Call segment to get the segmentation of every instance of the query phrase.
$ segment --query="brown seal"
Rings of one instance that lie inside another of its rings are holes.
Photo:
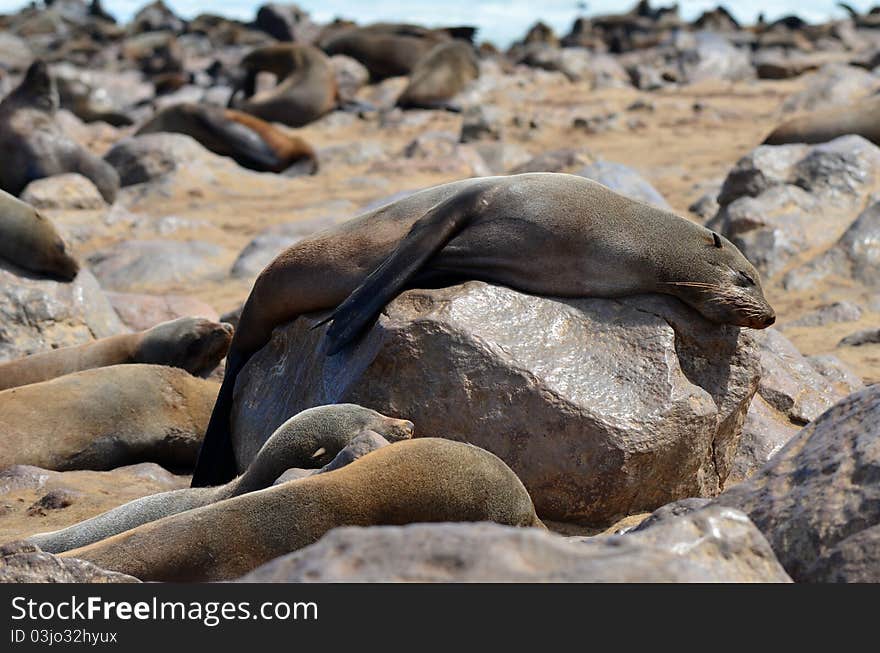
[[[193,463],[217,393],[216,383],[197,378],[178,368],[152,365],[135,364],[103,367],[70,374],[48,381],[0,391],[0,412],[3,416],[3,436],[0,440],[0,468],[15,464],[26,464],[59,471],[82,469],[105,470],[141,462],[156,462],[167,467],[190,467]]]
[[[0,148],[5,154],[0,166],[0,188],[16,196],[32,181],[53,175],[71,172],[79,173],[92,181],[108,203],[113,203],[119,186],[119,177],[113,167],[66,136],[53,118],[59,104],[57,89],[44,62],[36,60],[28,69],[22,83],[0,103]]]
[[[8,261],[25,270],[48,276],[61,281],[73,281],[79,270],[79,264],[68,253],[64,242],[49,220],[28,204],[0,190],[0,258]]]
[[[858,134],[876,144],[880,144],[880,96],[875,95],[850,105],[808,113],[785,122],[776,128],[764,139],[764,144],[775,145],[794,143],[819,143],[826,142],[847,134]]]
[[[333,528],[341,526],[399,525],[418,522],[460,522],[491,521],[510,526],[541,526],[528,493],[516,475],[497,456],[472,445],[434,438],[424,438],[400,441],[377,450],[340,469],[257,491],[151,522],[90,545],[68,551],[62,556],[87,560],[103,568],[130,574],[142,580],[167,581],[206,581],[232,579],[272,559],[311,544]]]
[[[295,127],[306,125],[336,108],[338,95],[335,72],[327,56],[317,48],[305,44],[287,43],[267,46],[255,49],[243,58],[241,65],[245,72],[244,80],[230,98],[229,106],[267,121],[278,122]],[[271,90],[255,95],[256,77],[259,72],[269,72],[275,74],[278,80],[277,85]],[[238,99],[238,91],[243,91],[243,99]]]
[[[155,520],[271,486],[287,469],[319,466],[325,462],[330,467],[352,443],[371,435],[391,442],[412,438],[413,426],[409,421],[387,417],[375,411],[353,404],[338,404],[307,409],[290,418],[273,433],[241,476],[225,485],[213,488],[191,488],[168,491],[137,499],[92,518],[58,531],[33,535],[27,539],[49,553],[57,553],[87,545]],[[346,461],[338,463],[340,467],[358,454],[355,450]]]
[[[0,390],[46,381],[68,374],[89,369],[114,365],[142,363],[177,367],[203,377],[211,372],[225,355],[232,337],[232,326],[200,318],[184,317],[157,325],[143,332],[116,335],[80,345],[51,350],[0,364]]]
[[[293,245],[269,264],[257,278],[243,309],[227,359],[224,380],[193,478],[193,485],[211,485],[228,481],[236,474],[229,421],[236,376],[248,359],[268,341],[274,328],[306,313],[336,307],[327,336],[327,352],[333,354],[355,338],[399,292],[407,288],[443,285],[473,279],[503,285],[535,295],[578,297],[610,297],[652,292],[674,295],[713,322],[761,328],[772,325],[776,316],[763,295],[759,274],[731,242],[706,228],[664,210],[632,200],[584,177],[555,173],[528,174],[470,179],[437,186],[409,195]]]
[[[258,171],[281,172],[295,165],[310,173],[317,172],[317,159],[314,149],[302,138],[288,134],[255,116],[243,112],[206,105],[183,103],[164,108],[137,130],[137,134],[164,132],[188,134],[210,151],[222,156],[228,156],[244,167]]]
[[[479,77],[479,63],[473,48],[469,43],[459,40],[452,40],[437,45],[426,54],[417,64],[413,70],[408,84],[397,100],[397,105],[403,108],[445,109],[460,110],[449,103],[452,98],[463,90],[468,83]]]

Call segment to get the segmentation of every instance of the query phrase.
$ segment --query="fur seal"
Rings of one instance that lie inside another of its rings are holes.
[[[387,417],[375,411],[352,404],[338,404],[308,409],[290,418],[274,432],[242,475],[225,485],[213,488],[192,488],[168,491],[137,499],[95,517],[58,531],[33,535],[27,539],[49,553],[57,553],[87,545],[155,520],[268,487],[289,468],[312,466],[328,460],[328,466],[334,463],[344,449],[362,436],[372,435],[394,442],[412,437],[413,427],[412,422]],[[350,456],[339,463],[340,467],[354,459]]]
[[[62,556],[87,560],[105,569],[124,572],[146,581],[207,581],[232,579],[274,558],[309,545],[337,526],[399,525],[417,522],[490,521],[513,526],[541,526],[527,491],[515,474],[497,456],[472,445],[434,438],[423,438],[401,441],[375,451],[340,469],[253,492],[155,521],[95,543],[65,552]]]
[[[66,245],[49,220],[28,204],[0,190],[0,257],[30,272],[41,274],[60,281],[72,281],[78,273],[80,264],[66,251]]]
[[[457,111],[461,108],[449,105],[449,100],[462,91],[467,83],[479,77],[479,63],[473,48],[469,43],[459,40],[451,40],[437,45],[432,49],[418,62],[413,70],[408,84],[397,100],[397,105],[402,108],[421,108],[428,109],[443,108]]]
[[[847,134],[858,134],[876,144],[880,144],[880,96],[874,95],[846,107],[837,107],[810,113],[786,121],[771,132],[763,142],[768,145],[778,145],[792,143],[819,143],[826,142]]]
[[[246,71],[243,81],[230,97],[229,106],[267,121],[278,122],[294,127],[306,125],[336,108],[338,95],[335,72],[329,59],[321,50],[309,45],[293,43],[268,45],[253,50],[241,60],[241,67]],[[278,80],[277,85],[271,90],[255,95],[256,77],[259,72],[269,72],[275,74]],[[243,99],[237,100],[238,91],[243,91]]]
[[[235,475],[229,419],[236,376],[247,360],[269,340],[274,327],[305,313],[337,307],[327,334],[328,354],[333,354],[355,338],[399,292],[410,287],[442,286],[470,279],[494,283],[541,296],[605,297],[654,292],[674,295],[713,322],[760,328],[772,325],[776,316],[763,295],[759,274],[732,243],[710,230],[664,210],[629,199],[583,177],[557,173],[530,173],[518,175],[470,179],[437,186],[409,195],[291,246],[260,273],[246,302],[228,354],[224,379],[193,478],[194,486],[224,483]]]
[[[411,73],[417,63],[437,44],[454,38],[472,41],[476,30],[472,27],[458,27],[430,29],[414,25],[402,24],[378,23],[362,27],[352,26],[342,26],[328,30],[322,36],[319,42],[322,49],[329,55],[342,54],[355,59],[368,69],[372,81],[376,82],[389,77],[407,75]]]
[[[79,345],[42,352],[0,364],[0,391],[15,387],[46,381],[83,370],[122,364],[155,364],[181,368],[194,375],[203,376],[209,374],[226,354],[233,332],[231,325],[213,322],[202,318],[185,317],[162,323],[142,332],[116,335]]]
[[[0,188],[14,195],[19,195],[28,183],[37,179],[68,172],[79,173],[92,181],[109,204],[113,204],[119,185],[119,177],[113,167],[69,138],[54,121],[54,114],[59,105],[58,91],[45,63],[38,60],[29,67],[23,80],[0,104],[0,148],[5,154],[0,170]]]
[[[67,375],[48,381],[0,391],[0,413],[3,417],[3,436],[0,440],[0,468],[15,464],[26,464],[59,471],[83,469],[105,470],[140,462],[155,462],[170,468],[190,467],[194,462],[217,392],[216,383],[197,378],[180,369],[155,365],[133,364],[98,368]]]
[[[317,159],[314,149],[299,136],[290,136],[268,123],[250,114],[214,106],[185,103],[171,106],[160,111],[137,131],[136,135],[160,132],[184,133],[192,137],[209,150],[221,156],[228,156],[244,167],[258,171],[281,172],[294,165],[302,166],[312,173],[317,172]]]

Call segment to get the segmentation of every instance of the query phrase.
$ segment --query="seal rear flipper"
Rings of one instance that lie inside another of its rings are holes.
[[[358,337],[377,318],[384,306],[401,292],[411,280],[417,277],[424,264],[465,227],[476,211],[488,202],[485,188],[477,187],[462,192],[436,205],[417,221],[389,257],[364,280],[328,318],[332,323],[327,332],[327,354],[331,356],[339,352]]]
[[[283,162],[262,138],[259,134],[246,125],[229,118],[226,114],[216,115],[209,111],[197,111],[192,115],[202,128],[216,136],[217,141],[226,145],[229,151],[228,155],[241,165],[254,170],[279,172],[283,166]]]
[[[230,352],[223,381],[211,415],[205,436],[200,447],[190,487],[204,487],[221,485],[235,478],[238,473],[233,446],[230,421],[235,381],[239,372],[246,361],[238,354]]]

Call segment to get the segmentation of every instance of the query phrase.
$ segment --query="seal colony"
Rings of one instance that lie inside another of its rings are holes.
[[[756,328],[771,326],[776,316],[762,293],[760,275],[732,243],[710,230],[671,213],[625,197],[583,177],[554,173],[534,173],[510,176],[469,179],[424,190],[360,216],[288,248],[261,272],[245,304],[229,351],[224,378],[193,476],[193,486],[216,485],[230,480],[236,472],[229,422],[235,379],[247,360],[266,343],[275,327],[310,312],[334,308],[326,339],[326,352],[332,356],[351,342],[376,318],[385,305],[406,288],[445,285],[469,278],[499,284],[531,294],[568,297],[613,297],[652,292],[674,295],[713,322]]]

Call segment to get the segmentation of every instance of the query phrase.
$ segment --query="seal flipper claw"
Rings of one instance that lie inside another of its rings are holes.
[[[414,224],[406,236],[388,258],[366,278],[324,322],[332,320],[332,324],[327,331],[327,355],[333,356],[359,337],[364,330],[377,319],[384,307],[406,287],[407,283],[415,278],[428,260],[441,249],[466,226],[480,203],[485,201],[486,190],[480,186],[446,200],[433,207]]]

